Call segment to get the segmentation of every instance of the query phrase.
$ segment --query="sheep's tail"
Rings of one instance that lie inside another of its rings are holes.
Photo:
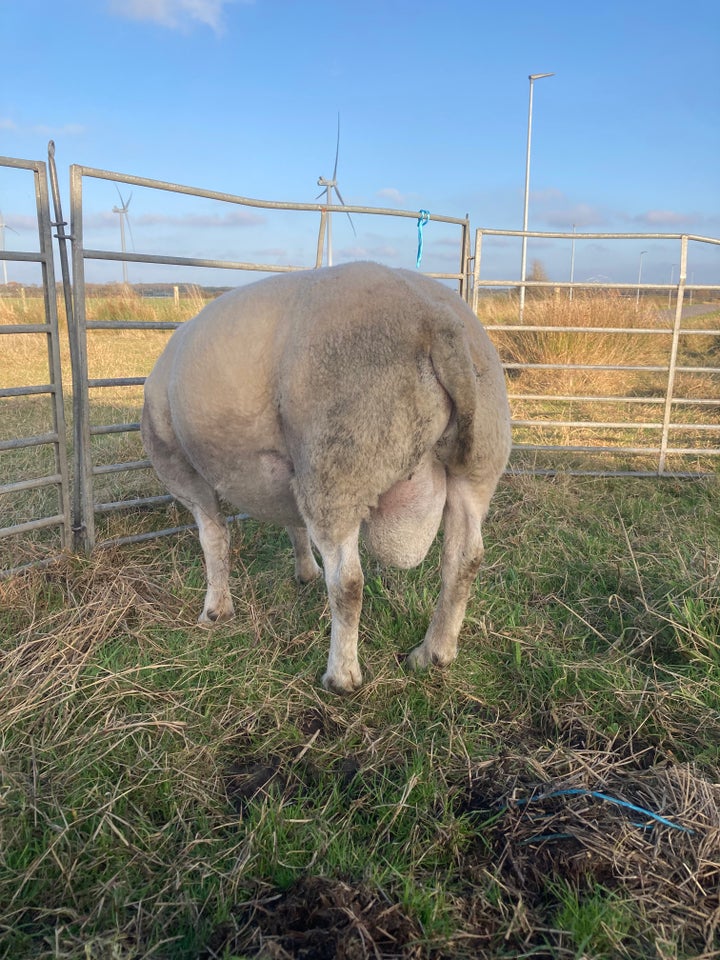
[[[450,323],[434,329],[430,357],[436,377],[452,401],[453,409],[450,422],[438,445],[437,451],[443,461],[450,467],[462,469],[472,461],[474,448],[477,396],[475,367],[470,352],[462,323],[454,316]]]

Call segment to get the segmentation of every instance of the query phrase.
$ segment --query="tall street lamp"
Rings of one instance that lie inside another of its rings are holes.
[[[641,251],[639,257],[638,282],[637,280],[638,286],[636,296],[636,310],[639,305],[640,293],[640,288],[642,272],[642,259],[647,251]]]
[[[674,280],[674,272],[677,265],[673,264],[671,268],[670,281],[671,288],[668,292],[668,309],[670,309],[672,302],[672,287]]]
[[[523,222],[523,231],[526,232],[528,227],[528,217],[530,170],[533,94],[534,81],[541,79],[554,76],[554,73],[543,73],[541,74],[529,75],[529,100],[525,180]],[[527,237],[523,235],[522,242],[521,269],[521,280],[523,284],[520,288],[520,320],[522,323],[525,299],[525,289],[524,282],[526,278]]]

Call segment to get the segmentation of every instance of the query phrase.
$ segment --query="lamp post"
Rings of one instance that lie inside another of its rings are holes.
[[[532,123],[533,91],[534,82],[540,79],[554,76],[554,72],[541,74],[529,75],[529,101],[526,158],[523,221],[523,231],[527,232],[528,224],[529,189],[530,177],[530,166]],[[522,323],[525,301],[525,289],[524,282],[526,278],[527,237],[523,234],[522,243],[521,266],[520,309],[520,319]]]
[[[674,263],[671,268],[670,281],[671,288],[674,281],[674,273],[676,265]],[[672,288],[668,292],[668,309],[670,309],[672,302]]]
[[[641,251],[639,257],[638,283],[638,287],[636,295],[636,310],[639,306],[640,292],[640,288],[642,272],[642,259],[644,255],[647,251]]]

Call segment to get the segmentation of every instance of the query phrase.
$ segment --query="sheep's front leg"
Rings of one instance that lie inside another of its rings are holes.
[[[322,680],[324,687],[329,691],[340,694],[350,693],[361,686],[362,676],[358,659],[358,632],[364,580],[359,558],[358,545],[359,528],[357,528],[340,543],[325,542],[311,530],[311,535],[322,557],[331,613],[331,639],[327,668]]]
[[[465,615],[468,599],[483,557],[484,550],[481,529],[494,488],[476,484],[466,478],[448,477],[447,498],[444,515],[444,536],[441,567],[442,585],[436,609],[423,642],[408,655],[408,665],[414,669],[421,669],[433,664],[445,667],[456,658],[459,632]]]

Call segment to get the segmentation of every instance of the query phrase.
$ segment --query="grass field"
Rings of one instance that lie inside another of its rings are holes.
[[[323,587],[295,588],[289,544],[274,529],[248,522],[235,528],[232,584],[238,619],[209,633],[194,625],[204,589],[201,555],[193,535],[74,560],[6,582],[2,588],[0,955],[7,958],[468,957],[717,957],[720,913],[720,561],[716,482],[509,478],[502,483],[487,530],[488,560],[467,614],[458,661],[448,671],[410,676],[398,658],[423,634],[438,586],[438,553],[409,574],[384,571],[367,561],[360,653],[369,681],[352,699],[336,699],[319,688],[328,644],[328,611]],[[641,813],[589,795],[556,795],[562,790],[589,790],[642,807]]]
[[[205,589],[202,556],[194,534],[74,558],[0,582],[0,957],[9,960],[181,960],[419,958],[649,958],[680,960],[720,957],[720,525],[717,477],[694,481],[515,476],[502,480],[486,528],[486,563],[469,606],[458,659],[448,670],[410,675],[401,660],[427,627],[439,585],[439,548],[414,572],[387,571],[367,557],[360,653],[367,684],[352,698],[336,699],[319,686],[327,655],[329,614],[323,586],[295,587],[290,545],[280,531],[251,521],[234,525],[232,590],[238,617],[210,632],[195,625]],[[149,340],[115,337],[136,367],[148,363]],[[136,402],[103,394],[102,404],[124,417]],[[179,513],[172,506],[151,516],[157,526],[175,524]],[[148,527],[147,515],[125,517],[122,532]]]

